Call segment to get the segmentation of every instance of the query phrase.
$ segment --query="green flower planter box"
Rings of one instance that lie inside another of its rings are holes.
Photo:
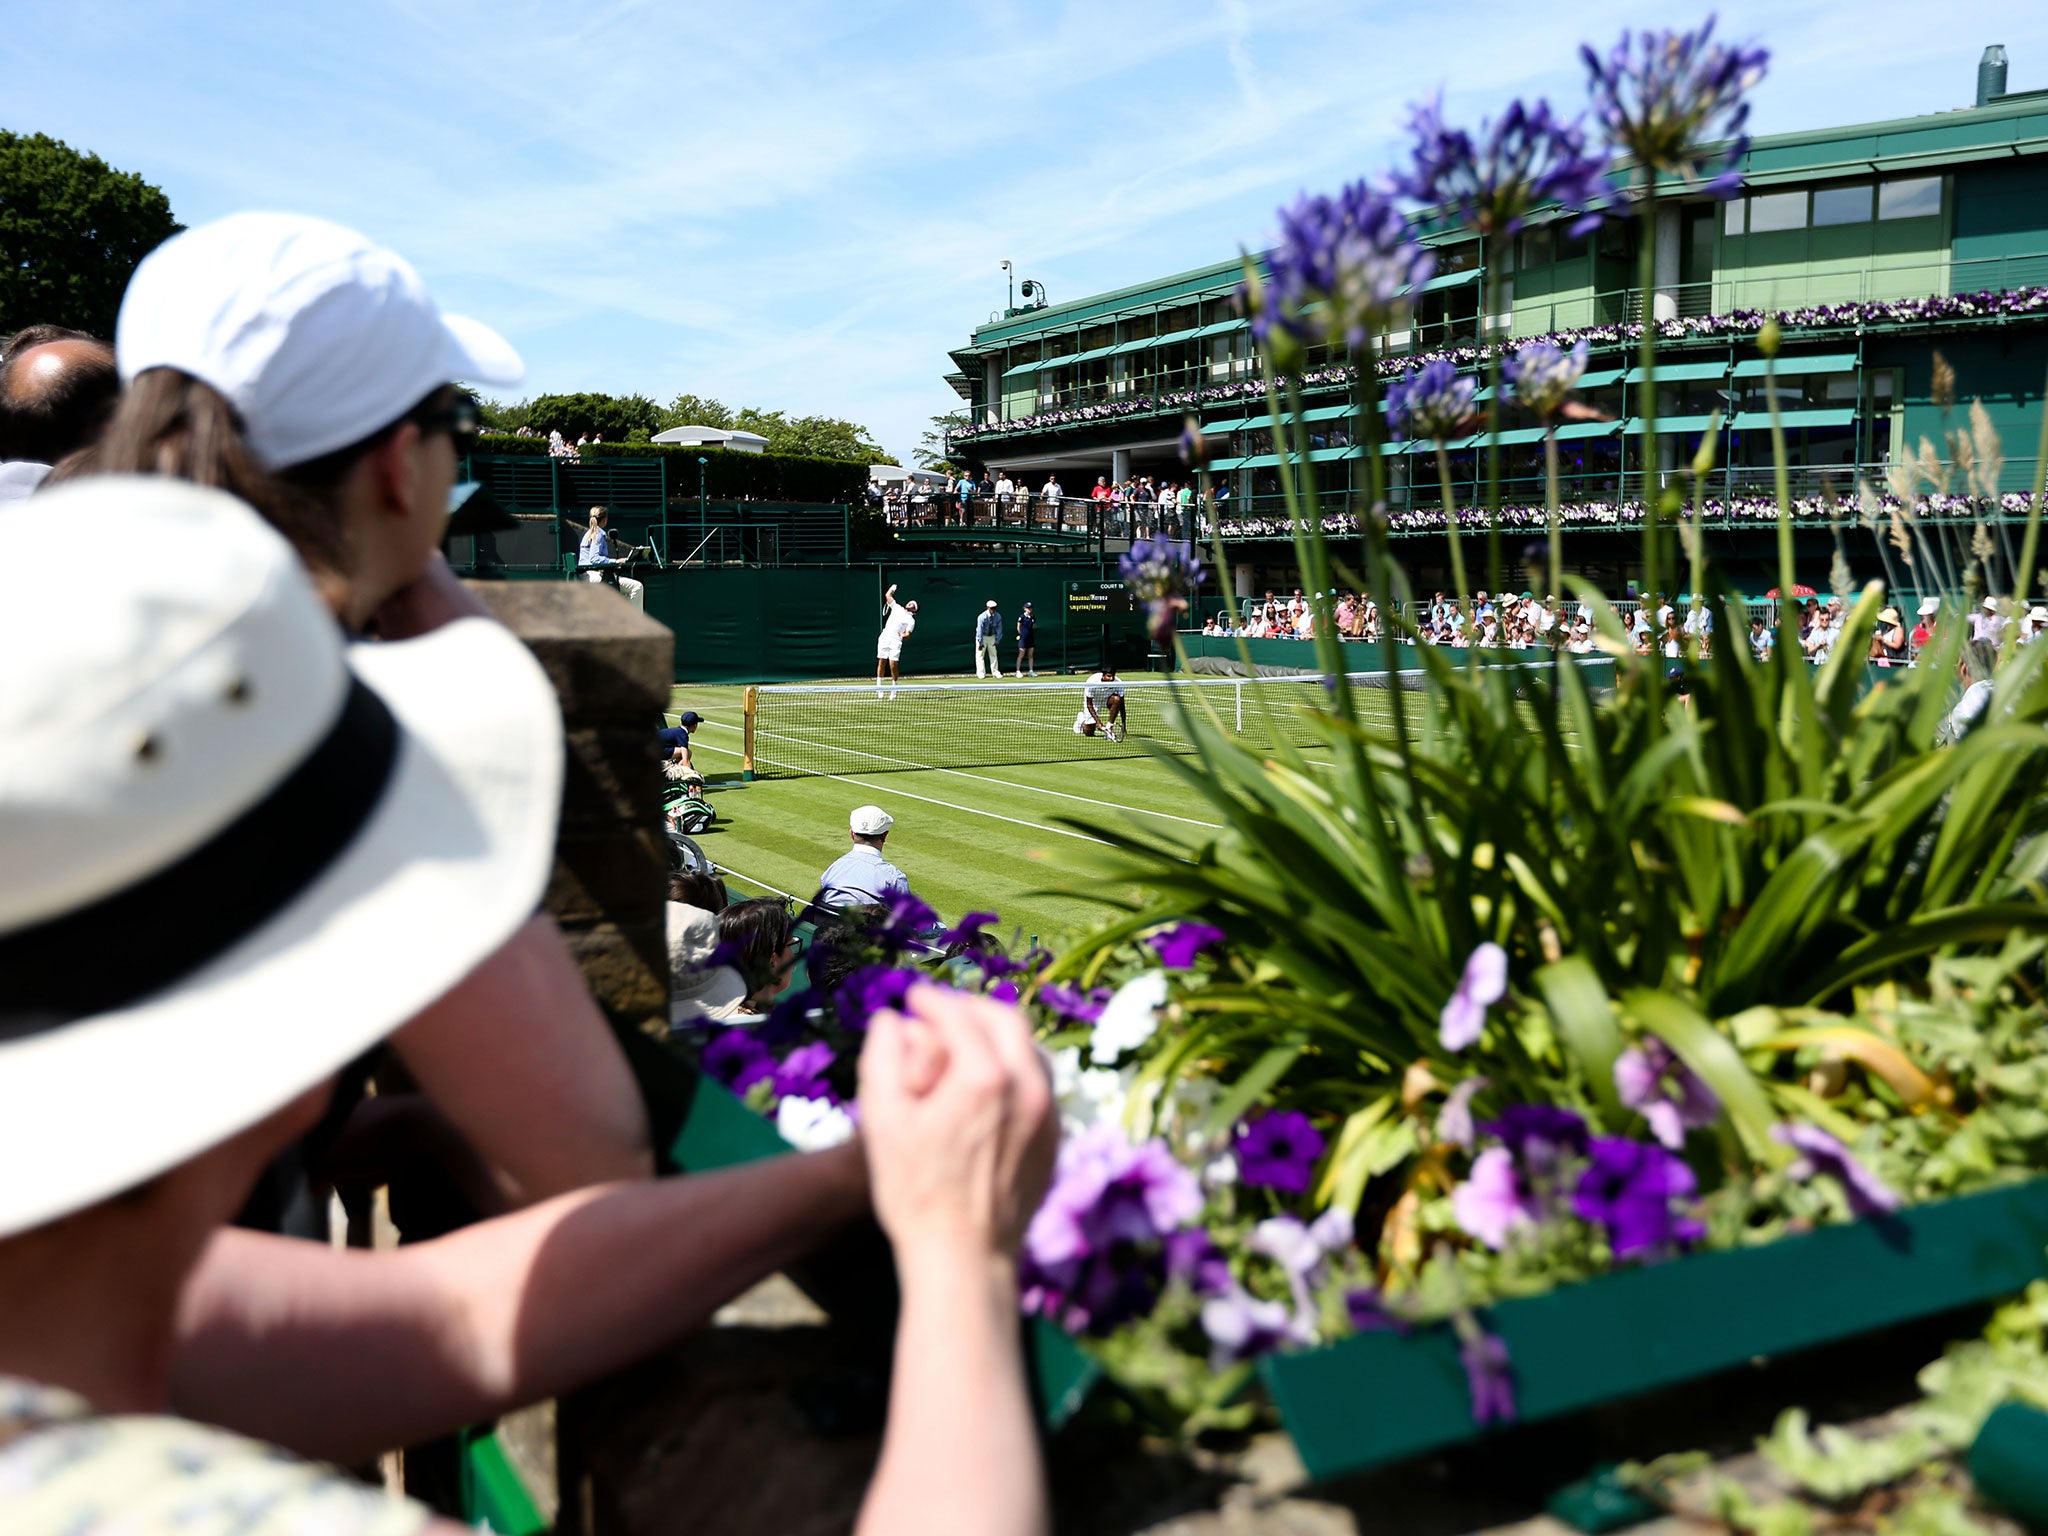
[[[1890,1217],[1819,1229],[1753,1249],[1706,1253],[1611,1274],[1487,1309],[1485,1323],[1510,1349],[1519,1423],[1551,1418],[1712,1374],[1758,1357],[1789,1353],[2005,1295],[2048,1273],[2048,1177],[1907,1209]],[[1501,1431],[1474,1424],[1457,1342],[1449,1326],[1436,1325],[1407,1334],[1368,1333],[1314,1351],[1270,1357],[1262,1367],[1269,1391],[1311,1477],[1321,1481]]]
[[[704,1077],[698,1081],[680,1127],[671,1144],[669,1156],[674,1165],[685,1170],[704,1171],[772,1157],[792,1150],[769,1121],[752,1111],[720,1083]],[[1041,1319],[1032,1319],[1025,1328],[1026,1361],[1041,1423],[1056,1431],[1078,1410],[1100,1377],[1100,1368],[1063,1331]]]

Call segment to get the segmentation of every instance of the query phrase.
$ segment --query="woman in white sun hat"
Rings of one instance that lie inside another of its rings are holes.
[[[774,1161],[697,1177],[583,1190],[410,1249],[364,1255],[221,1228],[268,1159],[320,1115],[337,1070],[491,955],[533,908],[550,869],[561,768],[560,726],[545,677],[499,626],[464,619],[402,644],[347,646],[284,542],[222,493],[154,478],[100,477],[0,515],[0,876],[0,1449],[0,1529],[14,1536],[119,1530],[129,1536],[231,1530],[243,1536],[400,1536],[429,1527],[428,1512],[250,1441],[166,1414],[239,1347],[193,1323],[193,1280],[238,1241],[244,1285],[261,1289],[262,1368],[295,1440],[356,1462],[385,1445],[364,1424],[429,1426],[573,1388],[700,1323],[717,1300],[702,1250],[738,1234],[749,1276],[773,1271],[861,1202],[801,1201]],[[863,1133],[878,1214],[896,1249],[904,1303],[884,1451],[860,1529],[1027,1533],[1045,1528],[1045,1502],[1016,1329],[1015,1247],[1050,1166],[1049,1091],[1022,1018],[1000,1005],[920,990],[907,1017],[878,1014],[862,1058]],[[92,528],[125,552],[85,606],[48,581],[37,560],[51,517]],[[215,1423],[264,1414],[247,1397],[227,1400]],[[779,1161],[843,1163],[853,1147]]]
[[[162,474],[228,490],[249,503],[290,540],[327,603],[350,630],[400,638],[485,612],[439,556],[462,439],[476,423],[456,380],[504,386],[523,377],[523,363],[505,340],[480,322],[441,313],[410,264],[356,232],[322,220],[284,213],[241,213],[180,233],[144,258],[125,293],[116,328],[117,363],[127,388],[96,455],[100,471]],[[393,1037],[392,1047],[426,1096],[488,1167],[459,1182],[486,1207],[527,1202],[591,1182],[652,1173],[651,1131],[628,1065],[550,918],[530,914],[504,947]],[[267,1195],[263,1206],[313,1212],[292,1230],[318,1237],[326,1199]],[[451,708],[461,710],[462,679],[450,677]]]

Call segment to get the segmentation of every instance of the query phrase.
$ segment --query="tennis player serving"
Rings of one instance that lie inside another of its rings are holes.
[[[884,625],[877,644],[876,697],[882,699],[885,677],[888,685],[888,698],[895,699],[899,664],[904,640],[914,631],[917,604],[915,600],[899,605],[896,601],[896,584],[891,584],[884,595],[887,609]]]
[[[1075,718],[1073,729],[1076,734],[1092,737],[1099,733],[1109,740],[1121,741],[1125,734],[1126,719],[1124,690],[1113,666],[1106,666],[1089,677],[1084,685],[1082,707]]]

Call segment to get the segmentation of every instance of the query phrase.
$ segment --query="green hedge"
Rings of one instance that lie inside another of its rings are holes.
[[[840,460],[783,455],[759,454],[677,445],[609,441],[585,446],[580,450],[584,463],[596,458],[667,458],[678,461],[670,466],[669,482],[672,495],[693,499],[697,490],[696,459],[706,459],[704,481],[706,493],[713,500],[751,499],[846,505],[862,501],[869,481],[866,465]],[[547,456],[548,438],[485,433],[478,439],[477,453]]]

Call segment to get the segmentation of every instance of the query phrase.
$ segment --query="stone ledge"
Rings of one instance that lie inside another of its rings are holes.
[[[674,636],[667,627],[645,615],[608,587],[582,582],[535,581],[531,582],[472,582],[467,584],[496,618],[526,642],[549,674],[569,724],[608,723],[655,714],[666,708],[673,678]]]

